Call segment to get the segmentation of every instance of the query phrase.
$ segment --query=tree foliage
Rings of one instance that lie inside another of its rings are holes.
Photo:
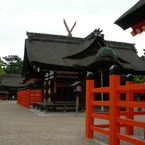
[[[135,83],[144,83],[145,81],[145,76],[143,75],[134,75],[134,79]],[[143,62],[145,62],[145,49],[143,50],[144,52],[144,54],[140,57]]]
[[[145,56],[141,56],[141,59],[144,63],[145,61]]]
[[[141,59],[144,63],[145,61],[145,49],[143,49],[144,52],[142,56],[141,55]]]
[[[9,55],[4,57],[3,56],[4,62],[4,67],[3,68],[6,73],[10,73],[19,74],[21,73],[23,61],[22,60],[19,56],[15,55]]]
[[[141,75],[134,75],[134,81],[136,84],[140,83],[144,83],[145,81],[145,76]]]
[[[3,66],[3,62],[4,63],[0,57],[0,75],[5,74],[5,72],[2,66]]]

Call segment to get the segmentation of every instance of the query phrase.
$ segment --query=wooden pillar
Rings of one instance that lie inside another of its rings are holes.
[[[94,87],[94,74],[91,72],[89,72],[86,77],[86,137],[89,138],[93,138],[94,136],[94,132],[91,128],[92,125],[94,125],[94,119],[95,118],[91,117],[91,115],[94,111],[94,107],[95,106],[91,105],[91,101],[94,101],[94,93],[91,92],[91,91]]]
[[[58,81],[54,80],[53,87],[53,102],[56,102],[57,90],[57,82]]]
[[[134,117],[133,112],[134,108],[130,107],[127,107],[126,110],[127,116],[126,114],[126,119],[130,119],[134,120]],[[126,102],[133,102],[134,100],[134,93],[130,91],[127,91],[126,96]],[[133,80],[133,76],[130,74],[129,73],[126,77],[126,87],[131,84],[134,84]],[[134,127],[132,126],[127,125],[126,130],[126,134],[129,135],[133,135],[134,133]]]
[[[118,132],[119,134],[120,132],[120,125],[117,121],[117,117],[120,117],[120,107],[117,107],[117,104],[120,100],[120,95],[117,90],[117,88],[120,84],[120,70],[118,66],[114,65],[110,68],[109,74],[110,86],[110,113],[109,111],[110,115],[110,129],[109,127],[110,132],[110,136],[109,145],[120,145],[120,140],[116,137]]]
[[[76,113],[80,112],[79,111],[79,95],[80,94],[76,93]]]

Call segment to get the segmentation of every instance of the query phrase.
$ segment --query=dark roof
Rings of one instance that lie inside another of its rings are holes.
[[[1,90],[3,91],[0,91],[0,94],[7,94],[9,92],[5,91]]]
[[[25,48],[23,74],[25,74],[26,69],[32,69],[31,65],[35,66],[39,64],[38,63],[45,68],[45,65],[49,66],[50,69],[56,69],[60,67],[66,69],[66,67],[73,69],[77,65],[80,58],[85,58],[85,57],[90,55],[93,51],[97,51],[91,46],[96,44],[99,49],[101,44],[103,46],[105,45],[101,37],[94,37],[95,33],[95,31],[89,35],[85,38],[79,38],[71,37],[56,35],[45,34],[31,33],[27,33],[28,37],[29,38],[25,40]],[[100,43],[99,45],[97,39],[99,39]]]
[[[130,69],[136,71],[145,71],[145,65],[139,58],[135,52],[135,49],[134,44],[118,42],[104,40],[101,36],[97,34],[95,29],[91,34],[84,38],[79,38],[64,36],[45,34],[31,33],[27,33],[28,37],[25,41],[25,50],[24,59],[23,72],[22,70],[23,76],[28,76],[30,75],[34,77],[39,75],[39,71],[40,67],[42,71],[44,69],[51,70],[72,70],[70,71],[86,70],[94,68],[100,67],[102,64],[101,64],[97,62],[104,61],[103,65],[106,65],[106,62],[116,62],[116,63],[120,64],[121,67],[125,69]],[[117,59],[115,60],[111,58],[96,58],[96,54],[97,54],[99,49],[104,46],[107,46],[113,49],[117,56]]]
[[[1,85],[1,86],[6,87],[17,87],[17,88],[22,86],[21,82],[22,83],[24,79],[20,74],[5,74],[2,76]]]
[[[125,30],[132,26],[137,24],[142,21],[145,20],[145,0],[140,0],[132,7],[120,17],[115,21],[115,24],[119,25],[121,28]]]

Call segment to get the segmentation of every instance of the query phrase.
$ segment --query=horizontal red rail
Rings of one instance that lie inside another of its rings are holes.
[[[91,105],[100,105],[103,106],[101,105],[106,106],[110,106],[110,101],[91,101]]]
[[[117,106],[124,107],[131,107],[144,108],[145,110],[145,102],[141,102],[135,103],[137,102],[131,102],[121,101],[117,103]]]
[[[128,125],[133,126],[144,128],[145,128],[145,122],[137,121],[131,119],[117,118],[117,122]]]
[[[126,85],[122,85],[117,87],[117,91],[134,91],[145,90],[145,83],[143,84],[134,84]]]
[[[96,118],[108,120],[110,119],[109,115],[100,114],[96,113],[92,113],[91,116],[91,117]]]
[[[92,127],[91,125],[91,129],[98,132],[105,134],[109,136],[110,135],[110,131],[99,127],[93,125]]]
[[[102,128],[109,128],[111,126],[108,124],[102,124],[100,125],[94,125],[94,126]],[[128,125],[123,124],[120,124],[120,127],[126,127]]]
[[[109,128],[111,126],[108,124],[102,124],[100,125],[93,125],[96,127],[105,128]]]
[[[133,112],[134,115],[145,115],[145,111],[140,111],[138,112]]]
[[[110,87],[104,87],[100,88],[92,88],[92,90],[91,91],[95,93],[109,93],[110,91]]]
[[[117,134],[117,138],[121,140],[123,140],[127,142],[129,142],[136,145],[145,145],[145,142],[143,141],[129,136],[121,134]]]

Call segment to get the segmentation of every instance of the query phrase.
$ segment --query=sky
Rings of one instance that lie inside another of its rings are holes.
[[[70,0],[11,0],[0,0],[0,51],[1,49],[0,56],[1,58],[5,56],[12,55],[17,55],[23,59],[24,53],[24,42],[27,37],[26,32],[31,32],[51,34],[64,35],[68,34],[63,22],[63,19],[65,19],[67,23],[70,30],[75,21],[77,22],[72,33],[73,37],[79,37],[84,38],[96,29],[100,28],[105,36],[105,40],[117,41],[121,42],[134,43],[137,50],[139,56],[143,55],[143,49],[145,49],[145,43],[144,39],[145,37],[145,33],[140,34],[134,37],[130,34],[131,30],[130,28],[124,31],[124,30],[114,23],[118,18],[139,0]]]

